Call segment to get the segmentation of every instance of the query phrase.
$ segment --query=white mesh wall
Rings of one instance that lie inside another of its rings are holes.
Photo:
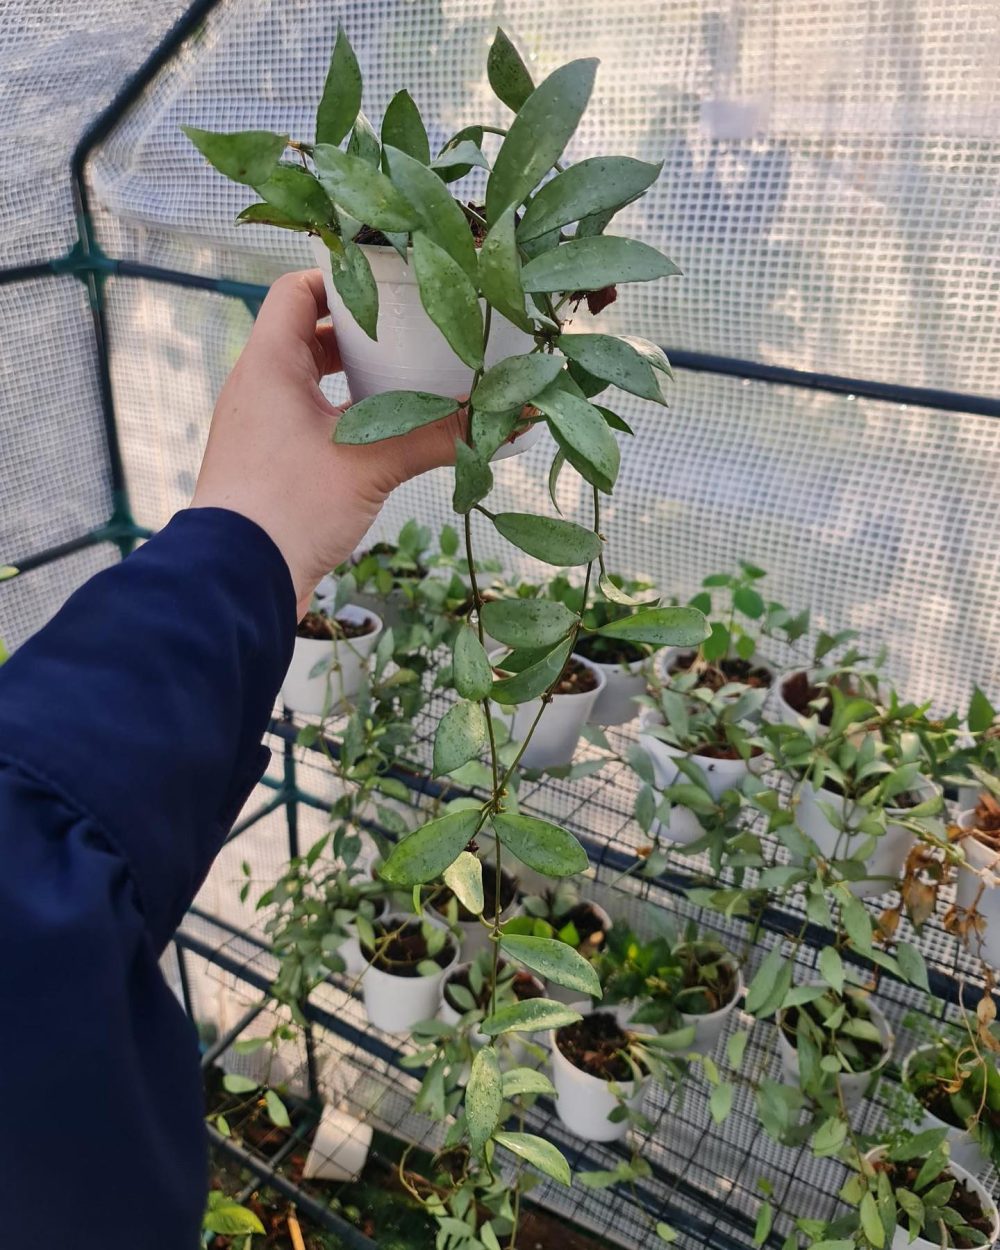
[[[223,0],[94,155],[90,168],[101,243],[109,253],[177,270],[263,282],[306,259],[301,242],[254,226],[235,231],[231,219],[249,197],[213,173],[178,132],[182,120],[217,129],[264,125],[306,136],[338,21],[347,27],[366,73],[366,110],[377,120],[392,91],[406,83],[439,140],[470,118],[505,119],[482,80],[485,52],[497,21],[518,37],[538,78],[569,57],[596,53],[603,60],[594,102],[570,155],[616,150],[666,162],[654,193],[622,214],[616,227],[660,245],[683,266],[685,278],[634,289],[603,317],[673,347],[887,382],[990,394],[1000,353],[994,308],[997,283],[1000,13],[991,0],[853,0],[834,6],[798,0],[698,0],[690,5],[523,0]],[[609,528],[617,567],[653,574],[667,591],[689,592],[704,573],[746,555],[771,570],[773,593],[793,606],[811,601],[818,622],[854,624],[891,644],[896,672],[912,693],[961,702],[972,680],[1000,687],[1000,630],[990,520],[997,510],[1000,422],[680,371],[669,415],[626,400],[621,411],[638,426]],[[74,238],[63,172],[73,138],[183,7],[179,4],[66,7],[37,2],[7,5],[0,47],[4,108],[16,120],[0,155],[8,265],[60,250]],[[156,527],[187,500],[216,390],[245,336],[250,317],[238,301],[125,277],[107,283],[111,367],[133,507],[139,521]],[[93,368],[80,360],[55,387],[35,384],[42,364],[27,340],[45,317],[11,287],[4,320],[5,422],[3,554],[22,554],[102,510],[101,488],[83,488],[96,455]],[[411,512],[443,521],[449,485],[445,474],[414,486],[391,505],[382,528],[389,533]],[[533,500],[546,465],[541,451],[500,471],[502,493]],[[86,349],[84,318],[56,317],[71,363]],[[70,418],[27,446],[41,404]],[[39,157],[32,143],[42,116],[57,140]]]

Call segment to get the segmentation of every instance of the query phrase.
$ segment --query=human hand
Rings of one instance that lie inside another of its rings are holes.
[[[331,433],[344,408],[331,405],[318,386],[322,376],[342,369],[332,326],[317,326],[327,309],[321,273],[314,270],[285,275],[270,288],[247,344],[218,398],[192,507],[222,507],[244,515],[265,529],[289,565],[301,618],[321,577],[351,554],[374,521],[387,497],[399,484],[430,469],[454,463],[454,440],[464,435],[464,415],[459,411],[437,422],[373,446],[334,445]]]

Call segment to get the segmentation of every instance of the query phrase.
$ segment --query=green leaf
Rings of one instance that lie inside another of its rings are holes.
[[[681,273],[675,264],[647,244],[616,236],[600,236],[579,240],[571,240],[530,260],[522,269],[523,290],[530,293],[587,291],[627,282],[648,281]]]
[[[561,602],[547,599],[511,599],[485,602],[482,608],[483,624],[488,633],[504,645],[514,648],[540,648],[553,645],[565,638],[580,618]]]
[[[547,1075],[531,1068],[522,1067],[509,1070],[503,1073],[503,1082],[502,1086],[504,1099],[508,1099],[521,1095],[529,1095],[533,1094],[550,1095],[554,1094],[554,1088]]]
[[[516,547],[548,564],[563,567],[583,565],[597,558],[602,548],[602,540],[597,533],[573,522],[523,513],[499,513],[492,518],[497,531]]]
[[[394,847],[380,869],[380,878],[393,885],[410,886],[424,883],[438,877],[452,864],[474,835],[479,823],[479,814],[473,810],[462,810],[446,814],[414,831]]]
[[[510,440],[517,426],[521,410],[518,408],[500,412],[491,412],[481,409],[473,409],[471,417],[471,429],[474,447],[485,463],[499,448]]]
[[[184,125],[181,130],[209,162],[222,174],[234,181],[255,187],[267,181],[274,171],[288,143],[288,136],[266,131],[246,131],[227,133],[212,132]]]
[[[256,188],[266,202],[301,224],[317,227],[330,226],[334,219],[334,209],[324,189],[313,175],[299,166],[280,163],[270,177]]]
[[[378,302],[378,289],[367,258],[363,250],[351,240],[342,241],[324,231],[323,237],[330,253],[333,284],[348,310],[359,325],[373,340],[377,340]]]
[[[814,1154],[818,1157],[827,1157],[837,1154],[846,1140],[848,1126],[845,1121],[837,1117],[831,1117],[824,1120],[813,1135],[810,1143]]]
[[[215,1191],[220,1201],[212,1202],[210,1197],[209,1207],[204,1214],[202,1222],[202,1230],[208,1233],[233,1237],[242,1235],[265,1234],[266,1230],[256,1214],[227,1197],[219,1191]]]
[[[730,1036],[726,1044],[726,1058],[731,1068],[737,1070],[741,1067],[750,1035],[748,1031],[741,1031]]]
[[[580,364],[592,374],[611,383],[628,392],[661,404],[665,403],[655,371],[649,361],[624,339],[602,334],[561,334],[556,343],[564,355]]]
[[[733,604],[736,609],[751,619],[759,619],[763,614],[765,610],[764,600],[758,592],[751,587],[741,586],[734,591],[733,598]]]
[[[704,615],[692,607],[674,607],[646,608],[607,624],[595,631],[602,636],[658,646],[696,646],[708,636],[708,626]]]
[[[408,91],[404,89],[394,95],[386,108],[381,129],[381,141],[384,148],[392,147],[406,154],[425,165],[430,163],[430,149],[427,134],[418,109]]]
[[[753,1245],[758,1246],[763,1245],[767,1240],[770,1234],[773,1222],[774,1211],[770,1202],[764,1201],[758,1211],[753,1238]]]
[[[522,863],[548,877],[568,877],[584,871],[589,861],[585,850],[576,838],[569,830],[532,816],[499,811],[490,819],[497,837]]]
[[[259,1082],[242,1075],[230,1073],[224,1076],[222,1081],[223,1087],[227,1092],[235,1094],[247,1093],[259,1088]]]
[[[842,960],[836,948],[828,946],[823,948],[819,956],[818,963],[819,972],[827,983],[838,993],[842,993],[844,986],[845,975]]]
[[[855,949],[862,954],[869,954],[872,949],[872,923],[868,911],[860,900],[851,895],[844,895],[841,899],[841,919],[847,935]]]
[[[473,167],[489,168],[489,163],[478,144],[470,139],[464,139],[454,145],[446,148],[430,162],[430,168],[441,174],[444,170],[448,175],[444,181],[453,181],[465,175]]]
[[[489,1139],[499,1124],[503,1101],[502,1078],[495,1048],[490,1045],[479,1048],[473,1061],[465,1096],[465,1108],[471,1149],[475,1155],[480,1155]]]
[[[709,1109],[714,1123],[722,1123],[731,1112],[735,1090],[733,1085],[726,1083],[720,1083],[714,1087],[709,1102]]]
[[[279,1127],[286,1128],[290,1127],[290,1121],[287,1110],[282,1100],[274,1090],[268,1089],[265,1094],[265,1103],[268,1114],[273,1124]]]
[[[237,215],[236,225],[249,224],[263,224],[299,232],[309,232],[311,227],[267,203],[251,203]]]
[[[923,955],[916,946],[906,941],[900,941],[897,946],[896,956],[900,969],[907,980],[918,988],[930,993],[927,970]]]
[[[354,156],[327,145],[318,145],[314,150],[314,161],[321,184],[334,203],[362,222],[376,229],[390,231],[407,231],[415,228],[421,224],[418,213],[392,181],[360,156]]]
[[[526,702],[543,694],[560,676],[571,652],[573,640],[568,639],[559,644],[539,660],[513,675],[495,682],[491,690],[491,697],[503,704],[512,705]]]
[[[663,1221],[658,1221],[655,1227],[656,1235],[663,1241],[669,1244],[677,1240],[679,1235],[676,1229]]]
[[[529,333],[533,331],[533,324],[525,311],[525,298],[520,277],[521,264],[515,237],[515,211],[512,206],[500,216],[489,231],[481,246],[479,256],[479,283],[483,294],[490,304],[512,323]]]
[[[484,457],[480,449],[471,447],[459,438],[455,444],[455,486],[453,494],[453,510],[462,515],[470,511],[472,507],[488,495],[493,488],[494,480],[490,464]]]
[[[605,493],[611,494],[620,466],[620,453],[616,439],[598,410],[585,399],[561,388],[558,379],[534,398],[533,403],[548,419],[552,434],[567,460],[584,479]]]
[[[608,574],[602,574],[599,579],[599,587],[603,596],[611,602],[623,606],[636,607],[655,602],[659,599],[659,594],[654,591],[647,591],[640,597],[635,597],[627,593],[617,586]]]
[[[558,449],[550,466],[547,482],[549,496],[557,512],[562,513],[557,497],[557,488],[559,476],[566,463],[565,453]]]
[[[450,708],[439,721],[435,735],[433,751],[433,776],[437,777],[451,772],[473,759],[479,758],[487,743],[488,737],[485,713],[480,703],[463,701]]]
[[[381,145],[373,127],[363,111],[359,111],[351,132],[351,136],[346,149],[349,154],[361,158],[371,165],[376,167],[380,164],[381,152]]]
[[[755,1014],[770,1004],[772,998],[780,982],[781,974],[788,965],[780,945],[772,949],[765,958],[748,986],[745,1008],[748,1013]]]
[[[589,158],[569,167],[541,187],[529,203],[517,230],[517,237],[522,242],[531,240],[597,212],[616,211],[638,198],[659,176],[663,164],[650,164],[624,156],[602,156]]]
[[[503,1131],[494,1134],[495,1141],[547,1176],[567,1186],[571,1185],[572,1177],[568,1163],[560,1151],[548,1141],[533,1134]]]
[[[472,369],[478,369],[483,364],[484,342],[483,317],[475,287],[455,260],[423,232],[415,232],[413,239],[413,259],[422,306],[458,357]]]
[[[482,863],[472,852],[462,851],[454,862],[444,871],[443,878],[445,883],[465,909],[474,915],[482,915],[485,906]]]
[[[556,378],[563,369],[562,357],[550,354],[533,353],[508,357],[487,370],[472,394],[473,407],[493,412],[503,412],[511,409],[520,410]]]
[[[565,987],[597,998],[601,997],[600,981],[594,968],[574,947],[554,938],[537,937],[506,934],[501,937],[500,948],[513,959],[538,973],[547,979]]]
[[[452,673],[455,689],[462,698],[480,702],[489,696],[493,685],[493,672],[487,655],[475,631],[466,624],[459,629],[454,642]]]
[[[533,80],[523,61],[512,42],[503,30],[498,27],[487,58],[487,74],[490,85],[498,99],[516,114],[534,90]]]
[[[574,61],[554,71],[521,105],[496,158],[486,191],[487,218],[492,224],[509,207],[519,205],[557,161],[574,132],[590,98],[598,63],[594,58]]]
[[[885,1232],[874,1196],[870,1190],[864,1193],[859,1206],[859,1212],[862,1229],[868,1241],[879,1250],[885,1243]]]
[[[417,215],[417,226],[453,259],[462,268],[469,281],[476,283],[478,276],[476,251],[468,219],[437,173],[404,152],[392,146],[386,148],[385,155],[393,185],[398,188]]]
[[[402,391],[390,391],[368,397],[351,406],[340,418],[334,430],[334,442],[350,444],[368,444],[403,434],[442,418],[456,411],[456,399],[418,392]]]
[[[357,60],[344,30],[339,28],[320,103],[317,110],[315,140],[317,144],[339,145],[351,129],[359,113],[362,95],[362,77]]]
[[[971,698],[967,715],[967,724],[970,731],[975,734],[982,734],[991,727],[998,714],[984,693],[978,686],[974,686],[973,694]]]
[[[582,1018],[579,1013],[556,1001],[542,998],[509,1004],[500,1008],[481,1023],[480,1031],[487,1036],[496,1036],[509,1032],[532,1032],[559,1028],[576,1022]]]
[[[618,338],[629,345],[648,362],[653,369],[664,374],[667,378],[673,378],[673,371],[663,349],[656,344],[646,339],[632,335],[619,335]]]

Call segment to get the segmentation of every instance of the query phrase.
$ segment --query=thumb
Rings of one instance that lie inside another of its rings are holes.
[[[466,441],[468,434],[468,412],[464,402],[461,407],[448,416],[412,431],[391,441],[395,464],[398,484],[436,468],[455,464],[455,444],[457,440]]]

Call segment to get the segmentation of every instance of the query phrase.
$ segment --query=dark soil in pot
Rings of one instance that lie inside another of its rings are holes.
[[[484,897],[485,901],[484,914],[489,919],[494,913],[496,890],[496,870],[494,864],[484,861],[482,867]],[[501,912],[505,911],[518,897],[519,880],[502,868],[501,873]],[[433,908],[442,915],[447,915],[450,903],[455,897],[449,888],[438,891],[434,899]],[[456,900],[458,907],[458,920],[464,924],[478,921],[478,916],[470,912]]]
[[[772,682],[772,675],[769,670],[737,657],[728,657],[710,665],[706,665],[701,674],[698,685],[716,691],[729,682],[735,682],[758,688],[769,688]],[[697,652],[685,652],[675,656],[668,668],[670,674],[686,673],[697,661]]]
[[[449,990],[454,985],[462,986],[472,995],[477,1008],[485,1011],[489,1007],[491,992],[489,982],[485,980],[478,995],[473,994],[468,967],[463,967],[458,969],[448,977],[444,987],[444,998],[453,1010],[460,1012],[466,1011],[451,997]],[[511,988],[517,1001],[523,1001],[545,997],[545,987],[533,974],[525,970],[519,970],[513,975]],[[504,962],[500,961],[500,972],[505,967]]]
[[[429,958],[441,968],[447,967],[456,952],[450,939],[446,940],[442,949],[435,955],[428,955],[427,942],[420,922],[413,921],[401,926],[390,927],[382,921],[373,925],[377,943],[391,933],[389,941],[374,954],[371,948],[362,943],[362,950],[376,968],[395,976],[410,978],[420,976],[417,964]]]
[[[599,1079],[610,1081],[629,1082],[634,1079],[633,1071],[623,1053],[628,1047],[630,1036],[618,1023],[614,1015],[607,1012],[598,1011],[556,1031],[555,1042],[562,1055],[576,1068]]]
[[[993,1231],[992,1214],[984,1210],[981,1198],[965,1181],[957,1179],[949,1171],[943,1171],[936,1179],[935,1184],[954,1181],[954,1188],[946,1206],[956,1212],[965,1224],[981,1233],[986,1241],[982,1244],[989,1244]],[[894,1191],[904,1187],[914,1193],[915,1182],[924,1162],[920,1160],[895,1162],[879,1159],[874,1164],[876,1170],[884,1172],[889,1178]],[[970,1250],[976,1243],[969,1238],[957,1235],[954,1229],[948,1229],[950,1244],[958,1250]],[[900,1211],[898,1221],[901,1228],[908,1229],[908,1221],[904,1213]],[[937,1232],[930,1232],[924,1236],[936,1241]]]
[[[570,656],[554,689],[553,693],[557,695],[568,695],[585,693],[593,691],[598,685],[598,678],[591,668]]]
[[[595,664],[611,665],[634,664],[646,658],[647,653],[639,646],[619,639],[605,638],[599,635],[579,637],[575,645],[576,651]]]
[[[605,919],[590,902],[582,901],[552,921],[557,932],[571,923],[580,939],[576,947],[585,957],[589,957],[603,947],[607,932],[607,923]]]
[[[832,720],[833,706],[827,690],[810,682],[808,672],[799,670],[784,679],[780,688],[782,696],[786,702],[797,714],[806,717],[817,714],[820,723],[828,727]],[[818,712],[809,705],[820,698],[825,698],[825,702]]]
[[[718,951],[696,945],[683,948],[685,970],[684,981],[685,990],[698,992],[684,995],[680,1010],[689,1015],[705,1015],[713,1013],[729,1005],[735,998],[738,987],[738,976],[735,963],[729,958],[721,959]]]
[[[940,1074],[936,1065],[934,1052],[929,1051],[914,1056],[909,1060],[904,1084],[925,1109],[945,1123],[959,1129],[965,1129],[966,1125],[953,1106],[950,1095],[946,1088],[947,1078]]]
[[[338,617],[331,617],[321,612],[309,611],[296,628],[296,637],[315,640],[348,640],[367,636],[376,630],[375,620],[367,617],[360,621],[351,621]]]

